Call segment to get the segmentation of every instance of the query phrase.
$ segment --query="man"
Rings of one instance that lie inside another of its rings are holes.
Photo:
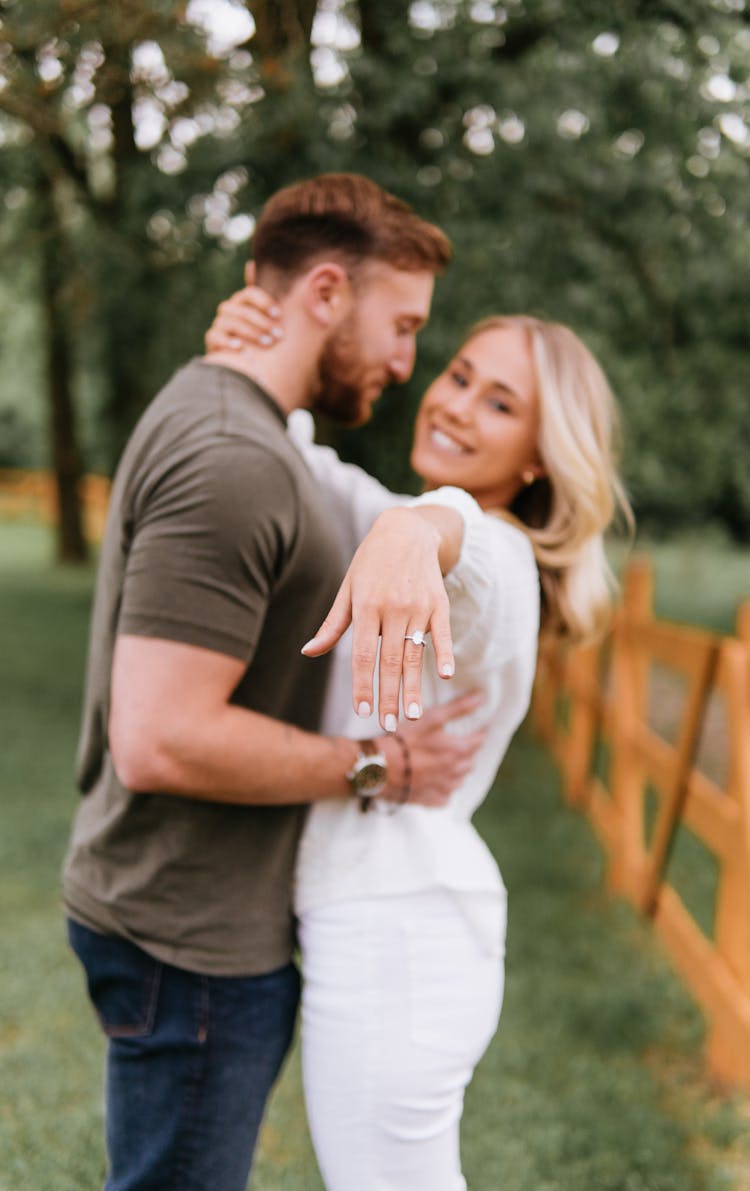
[[[181,369],[150,405],[126,448],[114,486],[94,605],[77,776],[83,793],[65,866],[64,897],[72,945],[85,967],[91,997],[108,1038],[107,1107],[108,1191],[243,1191],[267,1095],[289,1045],[298,997],[290,891],[292,867],[306,801],[358,792],[366,799],[373,762],[357,742],[316,736],[326,665],[303,659],[299,649],[317,631],[343,576],[342,559],[313,479],[285,433],[285,416],[296,407],[315,407],[351,423],[363,422],[386,382],[406,380],[413,366],[416,333],[428,317],[434,279],[450,258],[445,236],[367,179],[339,174],[317,178],[277,193],[264,208],[253,240],[257,276],[282,307],[287,335],[274,352],[214,353]],[[443,734],[437,720],[413,755],[414,797],[427,801],[447,791],[466,754],[466,744]],[[383,738],[377,779],[383,797],[397,797],[404,783],[404,756],[395,741]],[[412,671],[422,650],[413,646]]]

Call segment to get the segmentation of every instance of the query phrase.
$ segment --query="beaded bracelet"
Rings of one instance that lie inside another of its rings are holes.
[[[403,780],[397,804],[403,804],[408,801],[411,791],[412,770],[410,752],[407,742],[399,732],[394,732],[389,735],[399,744],[402,753],[403,763]]]

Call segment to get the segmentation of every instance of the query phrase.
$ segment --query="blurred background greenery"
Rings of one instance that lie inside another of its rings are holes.
[[[411,385],[383,397],[370,428],[338,437],[340,449],[398,489],[414,486],[406,461],[410,418],[422,390],[474,320],[494,311],[528,311],[570,323],[601,358],[623,405],[626,474],[641,526],[657,541],[657,612],[731,632],[738,600],[750,591],[750,412],[744,373],[750,293],[750,234],[746,219],[750,156],[750,9],[740,0],[314,0],[0,0],[0,467],[53,467],[60,494],[59,558],[78,562],[86,555],[76,486],[82,471],[112,472],[129,427],[175,366],[197,352],[217,302],[240,283],[256,216],[270,192],[295,179],[324,170],[361,170],[408,200],[452,235],[457,257],[438,291]],[[637,922],[600,890],[600,861],[582,824],[557,802],[541,751],[522,739],[510,759],[504,799],[494,800],[482,823],[517,897],[504,1026],[472,1089],[465,1131],[467,1168],[476,1187],[681,1191],[750,1186],[746,1104],[735,1111],[699,1074],[699,1020]],[[1,1085],[13,1094],[0,1105],[0,1189],[91,1187],[100,1182],[100,1054],[79,981],[61,939],[57,875],[72,805],[71,767],[92,570],[49,566],[49,534],[39,526],[0,526],[0,623],[6,626],[0,696],[8,718],[0,767],[7,821],[0,836],[0,899],[8,912],[0,948],[5,984],[0,1043]],[[258,1186],[315,1187],[294,1063],[273,1106],[258,1165]]]
[[[750,153],[750,15],[743,0],[629,0],[613,6],[592,0],[222,0],[6,1],[0,5],[0,354],[0,466],[53,466],[57,474],[63,514],[57,552],[68,560],[84,555],[75,484],[82,470],[110,471],[140,409],[180,361],[202,350],[202,336],[218,300],[240,283],[255,218],[268,194],[291,180],[327,169],[364,171],[443,225],[454,241],[457,259],[441,283],[409,390],[386,395],[368,431],[341,435],[338,446],[397,488],[414,484],[405,462],[409,420],[419,394],[473,320],[493,311],[529,311],[571,323],[602,359],[622,403],[625,427],[625,470],[641,524],[657,535],[709,523],[738,543],[750,542],[750,416],[744,371],[750,291],[750,238],[746,218]]]

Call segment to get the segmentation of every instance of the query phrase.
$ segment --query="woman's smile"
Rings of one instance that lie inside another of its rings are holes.
[[[508,508],[525,481],[523,477],[531,468],[537,476],[542,470],[537,448],[539,428],[539,404],[535,369],[528,333],[518,326],[504,325],[484,329],[472,336],[424,395],[417,418],[411,460],[413,468],[429,489],[445,485],[465,488],[483,508]]]
[[[459,441],[448,432],[433,425],[430,430],[430,435],[433,445],[439,450],[443,450],[450,454],[459,455],[468,454],[469,448]]]

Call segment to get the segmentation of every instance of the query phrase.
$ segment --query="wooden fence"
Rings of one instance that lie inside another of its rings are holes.
[[[52,525],[58,522],[58,502],[55,478],[50,471],[27,471],[16,469],[0,469],[0,520],[30,520]],[[110,489],[110,480],[100,475],[85,475],[81,481],[81,498],[84,521],[84,531],[89,541],[100,541],[105,525]]]
[[[641,560],[629,567],[613,631],[602,647],[542,653],[535,687],[534,714],[536,725],[560,765],[565,799],[588,815],[607,853],[610,884],[653,921],[672,958],[708,1018],[707,1058],[713,1074],[750,1090],[750,602],[739,609],[736,638],[653,618],[652,570]]]
[[[750,602],[739,609],[736,637],[723,637],[703,630],[653,619],[651,568],[643,561],[630,564],[612,634],[600,647],[572,651],[542,650],[539,663],[533,707],[536,726],[560,765],[565,800],[587,813],[607,853],[611,886],[651,919],[708,1019],[708,1061],[715,1074],[750,1090]],[[0,471],[0,519],[22,518],[54,523],[57,516],[56,488],[50,472]],[[85,476],[81,492],[87,536],[96,542],[103,532],[110,487],[105,477]],[[713,857],[715,873],[708,914],[691,906],[692,887],[705,881],[706,853]],[[704,851],[697,865],[695,845],[678,890],[678,852],[688,836]]]

